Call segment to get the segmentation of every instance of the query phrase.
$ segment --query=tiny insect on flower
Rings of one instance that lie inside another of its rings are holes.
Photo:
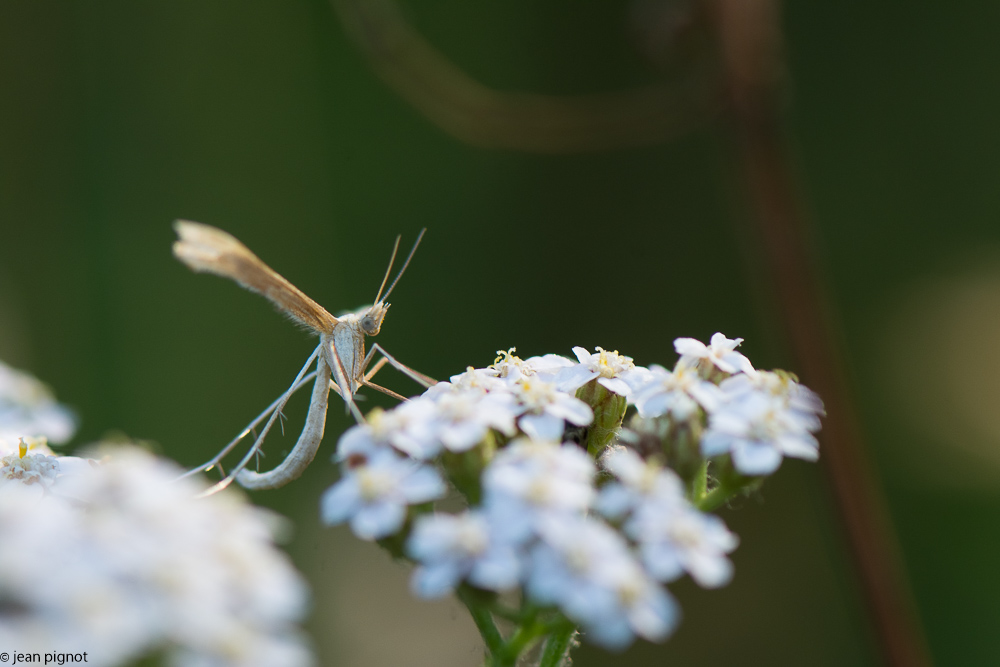
[[[320,343],[289,389],[232,442],[210,461],[191,472],[206,471],[221,464],[221,460],[267,415],[271,415],[250,450],[237,465],[211,492],[225,488],[234,478],[246,488],[262,489],[279,487],[300,476],[314,457],[322,439],[329,391],[334,389],[343,399],[347,408],[361,424],[364,420],[353,399],[360,386],[367,386],[404,401],[402,396],[370,381],[386,362],[427,388],[435,381],[400,363],[376,343],[365,354],[365,338],[379,333],[389,306],[386,300],[407,267],[424,234],[423,229],[389,289],[385,289],[400,243],[397,237],[390,262],[373,305],[339,317],[335,317],[268,266],[232,235],[202,223],[179,220],[174,225],[180,239],[173,246],[173,254],[194,271],[213,273],[233,280],[242,286],[267,298],[283,313],[320,337]],[[288,457],[274,469],[262,474],[244,469],[260,450],[264,438],[292,394],[309,379],[305,373],[315,359],[317,365],[314,389],[308,415],[300,438]],[[379,361],[368,370],[376,354],[381,354]]]

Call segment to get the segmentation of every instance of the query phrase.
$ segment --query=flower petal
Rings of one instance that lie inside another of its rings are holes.
[[[321,515],[324,522],[329,525],[335,525],[343,522],[355,512],[360,501],[360,491],[356,478],[352,475],[348,475],[324,492],[321,498]]]
[[[366,505],[358,509],[350,521],[353,532],[360,538],[367,540],[381,539],[397,532],[404,522],[406,514],[405,505],[389,501],[382,501]]]
[[[814,437],[808,434],[787,434],[778,437],[777,442],[777,446],[784,455],[811,461],[819,460],[818,443]]]
[[[716,588],[726,585],[731,581],[733,574],[733,567],[731,562],[726,558],[720,555],[710,555],[703,552],[690,552],[687,561],[687,569],[695,581],[704,588]]]
[[[521,429],[531,438],[536,440],[553,441],[561,440],[564,429],[564,420],[549,414],[536,415],[528,414],[521,417],[518,423]]]
[[[557,388],[561,391],[566,392],[574,392],[591,380],[600,376],[598,371],[592,370],[581,364],[561,370],[556,377]]]
[[[628,396],[631,392],[631,387],[627,382],[619,378],[608,378],[600,377],[597,382],[610,391],[621,396]]]
[[[451,593],[461,579],[462,574],[456,563],[450,561],[446,562],[419,566],[414,570],[411,582],[411,591],[419,598],[431,599],[443,597]]]
[[[564,395],[551,404],[546,407],[546,413],[564,419],[569,422],[578,426],[582,426],[590,424],[594,419],[593,411],[587,403],[574,397]]]
[[[435,469],[428,466],[421,466],[401,479],[398,486],[399,491],[409,504],[420,503],[442,497],[447,493],[447,487],[440,475]]]
[[[685,356],[703,357],[708,355],[708,348],[704,343],[692,338],[677,338],[674,342],[675,351],[680,355]]]
[[[499,592],[513,588],[520,582],[522,568],[520,559],[516,551],[510,548],[494,548],[478,560],[473,566],[468,578],[471,583],[478,587]]]
[[[751,476],[767,475],[776,471],[782,462],[782,455],[775,447],[769,444],[750,440],[737,440],[732,451],[732,459],[735,467],[743,474]]]

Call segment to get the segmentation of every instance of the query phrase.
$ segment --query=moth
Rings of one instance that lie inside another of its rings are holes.
[[[386,300],[409,264],[426,230],[422,230],[393,283],[385,290],[399,246],[400,236],[396,240],[389,264],[373,305],[335,317],[262,261],[235,237],[215,227],[180,219],[173,225],[180,239],[173,244],[173,254],[195,272],[207,272],[231,279],[247,289],[265,297],[283,313],[319,337],[319,344],[296,377],[290,388],[212,459],[188,474],[221,468],[221,460],[267,417],[267,422],[247,453],[229,473],[206,493],[213,493],[226,487],[234,480],[247,489],[276,489],[299,477],[315,456],[323,436],[329,393],[332,389],[344,400],[346,408],[360,424],[364,419],[353,398],[361,386],[370,387],[400,400],[404,397],[370,380],[387,362],[426,388],[436,383],[433,379],[399,362],[376,343],[365,353],[365,338],[379,333],[390,304]],[[245,469],[259,452],[264,439],[292,395],[311,380],[315,381],[305,424],[297,442],[285,460],[272,470],[262,473]],[[368,370],[376,354],[381,358]],[[315,360],[316,370],[308,372]]]

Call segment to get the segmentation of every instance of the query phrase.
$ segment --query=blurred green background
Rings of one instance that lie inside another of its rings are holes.
[[[193,275],[170,256],[171,220],[183,217],[224,227],[332,313],[372,300],[397,232],[409,243],[424,225],[428,235],[396,291],[379,342],[405,363],[438,378],[492,362],[495,350],[516,346],[521,357],[599,345],[631,355],[641,364],[672,363],[675,336],[738,335],[758,368],[788,364],[762,290],[727,129],[711,117],[673,140],[624,149],[549,156],[470,147],[441,131],[378,79],[325,0],[171,2],[8,0],[0,4],[0,359],[37,374],[82,416],[77,445],[117,431],[156,442],[163,453],[190,466],[205,460],[285,388],[315,344],[256,297],[219,278]],[[787,4],[783,10],[789,143],[835,305],[873,462],[883,483],[933,657],[940,666],[1000,664],[1000,531],[1000,224],[1000,91],[986,74],[1000,55],[1000,5],[985,3],[848,2]],[[575,665],[868,665],[880,662],[821,470],[790,460],[756,498],[722,513],[741,538],[734,583],[721,591],[703,591],[685,581],[674,587],[686,615],[679,632],[665,645],[636,644],[624,658],[585,647]],[[407,3],[403,15],[457,64],[495,89],[578,94],[632,87],[665,76],[647,42],[650,34],[668,46],[694,3],[675,1],[517,0],[483,3]],[[253,498],[296,519],[289,550],[314,587],[314,609],[309,626],[323,665],[475,665],[481,655],[474,628],[457,605],[410,600],[404,569],[346,532],[319,525],[316,499],[337,475],[327,456],[348,421],[339,409],[331,412],[324,451],[298,484]],[[288,436],[267,441],[272,463],[294,442],[303,410],[301,397],[289,410]],[[703,48],[679,39],[672,67],[682,70]],[[381,381],[406,394],[419,388],[386,370]]]

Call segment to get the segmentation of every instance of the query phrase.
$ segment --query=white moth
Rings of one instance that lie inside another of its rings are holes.
[[[389,265],[373,305],[336,318],[268,266],[232,235],[214,227],[190,221],[178,220],[174,226],[180,239],[173,244],[173,254],[194,271],[213,273],[233,280],[242,286],[267,298],[283,313],[319,336],[320,343],[297,376],[291,387],[211,460],[195,469],[190,474],[221,466],[222,459],[269,414],[268,421],[250,449],[233,470],[205,493],[213,493],[229,485],[235,479],[247,489],[277,488],[299,477],[315,456],[323,436],[329,391],[334,390],[342,397],[348,409],[360,423],[364,419],[354,401],[354,395],[361,386],[370,387],[401,400],[406,400],[397,393],[373,383],[371,379],[387,362],[425,387],[435,384],[434,380],[400,363],[376,343],[365,354],[365,337],[378,334],[390,304],[385,301],[407,267],[425,231],[421,232],[395,280],[383,294],[399,245],[398,236]],[[306,421],[297,443],[284,461],[272,470],[262,473],[247,470],[246,466],[258,453],[265,437],[292,394],[314,377],[315,381]],[[383,355],[372,368],[368,370],[375,353]],[[318,366],[314,372],[306,373],[314,360]]]

